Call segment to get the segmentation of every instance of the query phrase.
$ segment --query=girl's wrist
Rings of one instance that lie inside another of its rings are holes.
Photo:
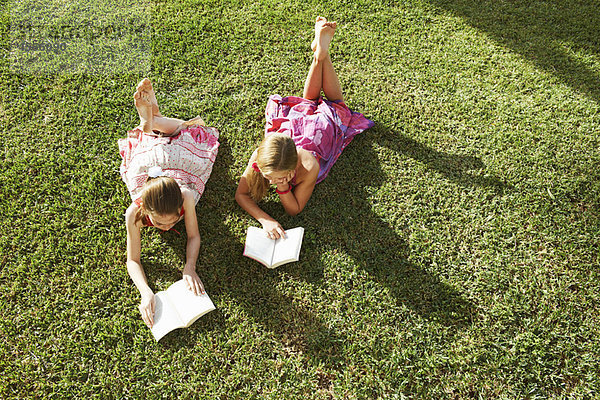
[[[291,189],[291,185],[288,183],[287,183],[283,185],[277,185],[276,188],[276,193],[280,194],[280,195],[288,193]]]
[[[183,270],[184,273],[189,272],[195,272],[196,270],[196,266],[194,265],[188,264],[186,263]]]

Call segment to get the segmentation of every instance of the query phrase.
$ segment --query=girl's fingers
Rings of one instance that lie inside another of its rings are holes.
[[[285,237],[285,232],[282,227],[277,227],[277,230],[280,237],[285,238],[286,236]]]
[[[144,310],[140,310],[141,312],[143,321],[145,322],[147,326],[151,328],[153,323],[152,318],[152,316],[150,312],[147,308],[142,309]]]

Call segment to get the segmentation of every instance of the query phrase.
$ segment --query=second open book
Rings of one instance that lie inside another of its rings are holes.
[[[151,329],[152,333],[157,341],[174,329],[188,327],[195,321],[203,315],[215,309],[214,305],[207,294],[196,295],[188,288],[183,280],[179,280],[170,286],[167,290],[159,292],[155,295],[155,306],[154,323]]]
[[[299,260],[299,255],[302,243],[304,228],[300,227],[290,229],[285,231],[286,238],[272,239],[268,238],[264,230],[256,227],[249,227],[247,230],[247,236],[243,255],[251,258],[261,263],[269,268],[275,268],[283,264]]]

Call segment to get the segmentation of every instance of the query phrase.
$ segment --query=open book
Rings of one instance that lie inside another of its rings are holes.
[[[295,228],[285,231],[286,238],[272,239],[268,238],[264,230],[256,227],[248,227],[247,232],[247,236],[243,255],[253,259],[261,263],[269,268],[275,268],[283,264],[299,260],[299,255],[302,243],[304,228],[300,227]]]
[[[199,318],[203,315],[215,309],[214,305],[207,294],[197,296],[190,290],[186,286],[184,280],[179,280],[170,286],[167,290],[156,293],[155,298],[155,306],[154,323],[151,329],[152,333],[157,341],[174,329],[188,327]]]

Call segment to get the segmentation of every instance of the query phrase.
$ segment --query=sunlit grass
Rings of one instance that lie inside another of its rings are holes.
[[[230,1],[162,1],[148,16],[152,26],[149,79],[153,79],[163,114],[187,119],[198,115],[221,132],[221,147],[213,173],[197,209],[202,242],[197,270],[217,308],[187,329],[173,332],[157,345],[136,311],[139,295],[126,272],[123,216],[130,199],[118,173],[119,158],[116,141],[138,122],[131,95],[146,69],[133,67],[129,73],[60,70],[26,75],[3,57],[0,84],[0,128],[3,134],[0,176],[0,395],[4,398],[147,398],[272,399],[478,398],[594,398],[599,390],[598,240],[599,224],[599,57],[597,23],[598,6],[533,1],[526,7],[508,2],[473,2],[468,0],[319,2]],[[263,133],[265,101],[270,94],[300,95],[310,59],[311,24],[317,14],[339,21],[331,52],[348,105],[376,122],[376,126],[353,140],[299,217],[286,217],[274,194],[262,206],[286,227],[303,226],[306,230],[300,261],[271,271],[242,256],[245,228],[255,223],[233,200],[238,176]],[[161,290],[180,278],[186,237],[145,231],[142,259],[152,289]],[[10,2],[3,2],[2,51],[9,52]]]

